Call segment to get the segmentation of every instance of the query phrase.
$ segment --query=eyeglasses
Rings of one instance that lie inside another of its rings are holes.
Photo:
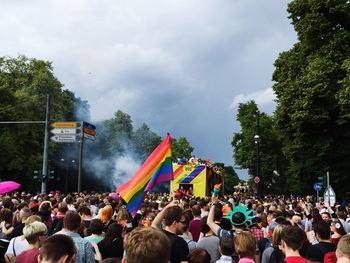
[[[183,224],[186,224],[186,221],[177,221]]]

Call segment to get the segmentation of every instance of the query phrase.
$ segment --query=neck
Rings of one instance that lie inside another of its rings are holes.
[[[323,239],[319,238],[318,240],[320,241],[318,242],[331,243],[331,240],[325,239]]]
[[[286,256],[286,257],[293,256],[300,256],[299,251],[297,250],[293,250],[289,248],[285,248],[284,251],[284,252]]]
[[[171,226],[165,226],[164,229],[165,230],[174,234],[178,234],[176,232],[176,228],[175,228]]]

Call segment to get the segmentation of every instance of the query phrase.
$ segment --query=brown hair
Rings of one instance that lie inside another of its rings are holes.
[[[166,263],[170,258],[171,244],[169,239],[164,233],[159,230],[155,229],[151,227],[139,227],[134,230],[125,237],[124,242],[125,256],[128,263]]]
[[[256,239],[250,232],[244,231],[237,234],[234,240],[234,244],[236,253],[238,254],[240,258],[244,257],[254,259],[256,251]]]
[[[189,253],[189,254],[187,258],[188,262],[189,263],[209,263],[211,262],[211,258],[208,252],[205,250],[201,248],[197,248],[193,250]]]
[[[52,262],[58,262],[60,258],[66,255],[68,256],[67,261],[73,257],[76,252],[76,247],[71,237],[61,234],[56,234],[45,240],[45,241],[42,245],[40,250],[40,254],[41,260],[44,260]]]
[[[164,221],[165,226],[171,226],[174,221],[178,222],[180,221],[183,214],[183,210],[179,207],[177,206],[176,206],[168,208],[165,212]]]
[[[283,240],[289,248],[290,248],[294,251],[300,249],[307,238],[305,232],[302,230],[297,226],[286,226],[282,231],[281,236],[281,240]]]
[[[278,246],[281,242],[281,235],[282,231],[285,227],[285,225],[280,224],[276,226],[273,231],[272,238],[272,245],[274,246]]]
[[[81,219],[80,215],[76,212],[72,211],[70,211],[66,213],[63,220],[63,224],[64,228],[66,228],[71,231],[79,229],[79,228],[81,224]]]

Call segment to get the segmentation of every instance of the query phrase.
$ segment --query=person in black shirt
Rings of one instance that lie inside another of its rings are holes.
[[[171,243],[171,252],[170,263],[179,263],[182,261],[186,261],[187,257],[189,253],[188,245],[184,239],[177,235],[183,234],[185,226],[185,219],[183,214],[183,210],[178,205],[178,201],[174,200],[168,205],[157,215],[152,224],[152,227],[157,228],[164,218],[163,224],[164,223],[163,231],[169,239]]]
[[[323,262],[324,260],[324,255],[329,252],[334,252],[336,249],[336,245],[332,243],[331,242],[331,236],[330,227],[329,223],[328,223],[324,221],[318,221],[313,225],[313,229],[316,235],[316,237],[319,242],[318,244],[313,245],[309,246],[306,252],[306,258],[312,261]]]

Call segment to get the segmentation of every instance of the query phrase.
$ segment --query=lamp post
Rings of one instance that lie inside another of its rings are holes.
[[[263,185],[262,178],[260,172],[260,139],[261,141],[260,135],[259,116],[259,111],[256,111],[256,133],[254,137],[255,146],[256,152],[256,176],[254,179],[254,180],[257,185],[257,194],[259,199],[261,199],[263,194],[262,191],[262,183]]]

